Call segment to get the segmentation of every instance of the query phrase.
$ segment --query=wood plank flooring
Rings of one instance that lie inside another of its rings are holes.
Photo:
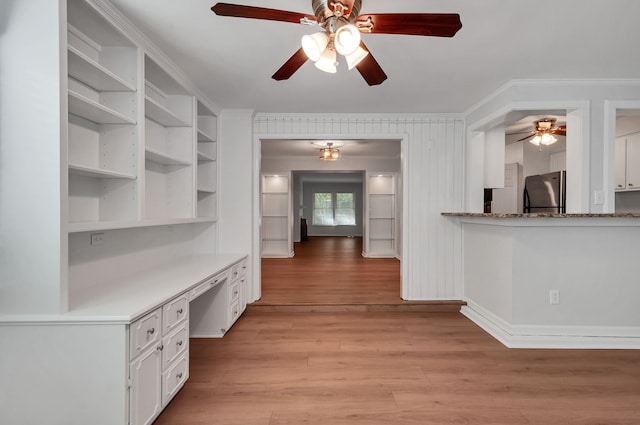
[[[262,297],[255,305],[354,304],[401,304],[400,289],[400,261],[394,258],[362,258],[362,237],[315,237],[311,236],[308,241],[296,243],[294,247],[295,256],[290,258],[262,258]]]
[[[192,339],[190,343],[190,377],[185,386],[156,421],[155,425],[340,425],[344,424],[445,425],[640,425],[640,350],[530,350],[506,348],[458,312],[434,312],[385,309],[388,305],[406,306],[399,298],[399,262],[395,260],[369,261],[360,257],[360,240],[335,240],[320,238],[319,244],[296,247],[296,258],[263,261],[263,299],[250,307],[223,339]],[[324,251],[333,251],[330,268],[312,252],[324,245]],[[362,271],[353,265],[362,261],[377,271]],[[366,306],[365,310],[357,311],[357,305]],[[282,306],[296,309],[279,311]],[[327,305],[336,311],[326,313]]]
[[[192,339],[190,379],[158,419],[156,425],[194,425],[377,424],[557,425],[640,424],[640,350],[541,350],[507,349],[459,313],[366,312],[318,313],[279,313],[248,310],[223,339]]]

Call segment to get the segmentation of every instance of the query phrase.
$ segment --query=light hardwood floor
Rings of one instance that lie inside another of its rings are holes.
[[[358,277],[365,274],[352,271],[349,291],[325,294],[338,279],[319,280],[309,275],[309,268],[299,276],[295,270],[284,272],[275,282],[289,277],[299,284],[288,291],[282,284],[263,287],[263,301],[296,304],[306,312],[285,312],[252,306],[222,339],[191,339],[190,377],[185,386],[157,420],[156,425],[206,425],[364,424],[577,425],[640,425],[640,350],[539,350],[507,349],[458,312],[360,311],[316,312],[317,303],[402,303],[390,288],[398,288],[399,282],[377,276],[388,288],[357,295]],[[349,255],[346,251],[334,256],[340,261]],[[309,298],[309,291],[318,295]]]
[[[309,237],[308,241],[295,243],[294,248],[295,255],[291,258],[270,258],[262,259],[262,297],[255,305],[337,304],[391,304],[400,303],[400,260],[393,258],[362,258],[362,237]]]

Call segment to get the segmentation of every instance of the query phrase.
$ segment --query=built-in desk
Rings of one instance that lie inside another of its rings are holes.
[[[189,335],[222,337],[244,310],[243,289],[246,283],[247,257],[243,254],[195,255],[181,258],[110,281],[85,287],[84,291],[71,294],[70,312],[58,315],[0,316],[0,340],[7,349],[0,350],[0,366],[3,382],[7,383],[0,396],[6,408],[3,417],[10,423],[23,423],[22,414],[32,400],[39,400],[37,411],[29,416],[38,418],[37,423],[58,423],[85,425],[89,416],[93,425],[134,425],[151,423],[184,384],[189,375]]]
[[[640,240],[640,214],[556,214],[552,213],[514,214],[445,213],[441,214],[458,222],[462,229],[464,298],[467,303],[461,311],[509,347],[557,347],[640,348],[640,311],[637,304],[640,299],[640,264],[638,260],[638,244]]]

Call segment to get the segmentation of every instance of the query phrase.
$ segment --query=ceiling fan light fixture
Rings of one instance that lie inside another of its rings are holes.
[[[326,47],[319,59],[315,62],[315,66],[319,69],[325,72],[330,73],[337,73],[337,67],[336,69],[337,64],[336,57],[337,59],[336,51],[330,47]]]
[[[310,60],[315,62],[319,60],[325,50],[327,46],[329,41],[329,37],[323,32],[318,32],[311,35],[305,35],[302,37],[301,44],[304,51],[306,55]]]
[[[338,53],[345,56],[350,54],[354,52],[360,46],[361,38],[360,32],[355,26],[351,24],[341,26],[336,32],[335,35],[335,48]]]
[[[349,70],[353,69],[356,66],[370,53],[359,45],[355,51],[348,55],[345,55],[346,62]]]
[[[531,143],[537,146],[538,146],[542,145],[547,146],[557,142],[557,138],[556,138],[552,135],[548,133],[543,133],[537,135],[530,140],[530,144]]]

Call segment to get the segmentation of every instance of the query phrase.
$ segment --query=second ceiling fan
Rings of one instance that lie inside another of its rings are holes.
[[[305,35],[302,39],[302,47],[296,51],[272,77],[276,80],[287,80],[308,60],[314,61],[317,67],[326,72],[336,72],[337,53],[345,57],[349,69],[355,67],[370,86],[380,84],[388,78],[360,37],[360,33],[383,34],[397,34],[446,37],[453,37],[462,26],[459,14],[427,13],[394,13],[360,14],[362,0],[312,0],[314,15],[274,9],[225,3],[218,3],[211,8],[215,15],[278,21],[320,26],[321,31],[311,35]]]

